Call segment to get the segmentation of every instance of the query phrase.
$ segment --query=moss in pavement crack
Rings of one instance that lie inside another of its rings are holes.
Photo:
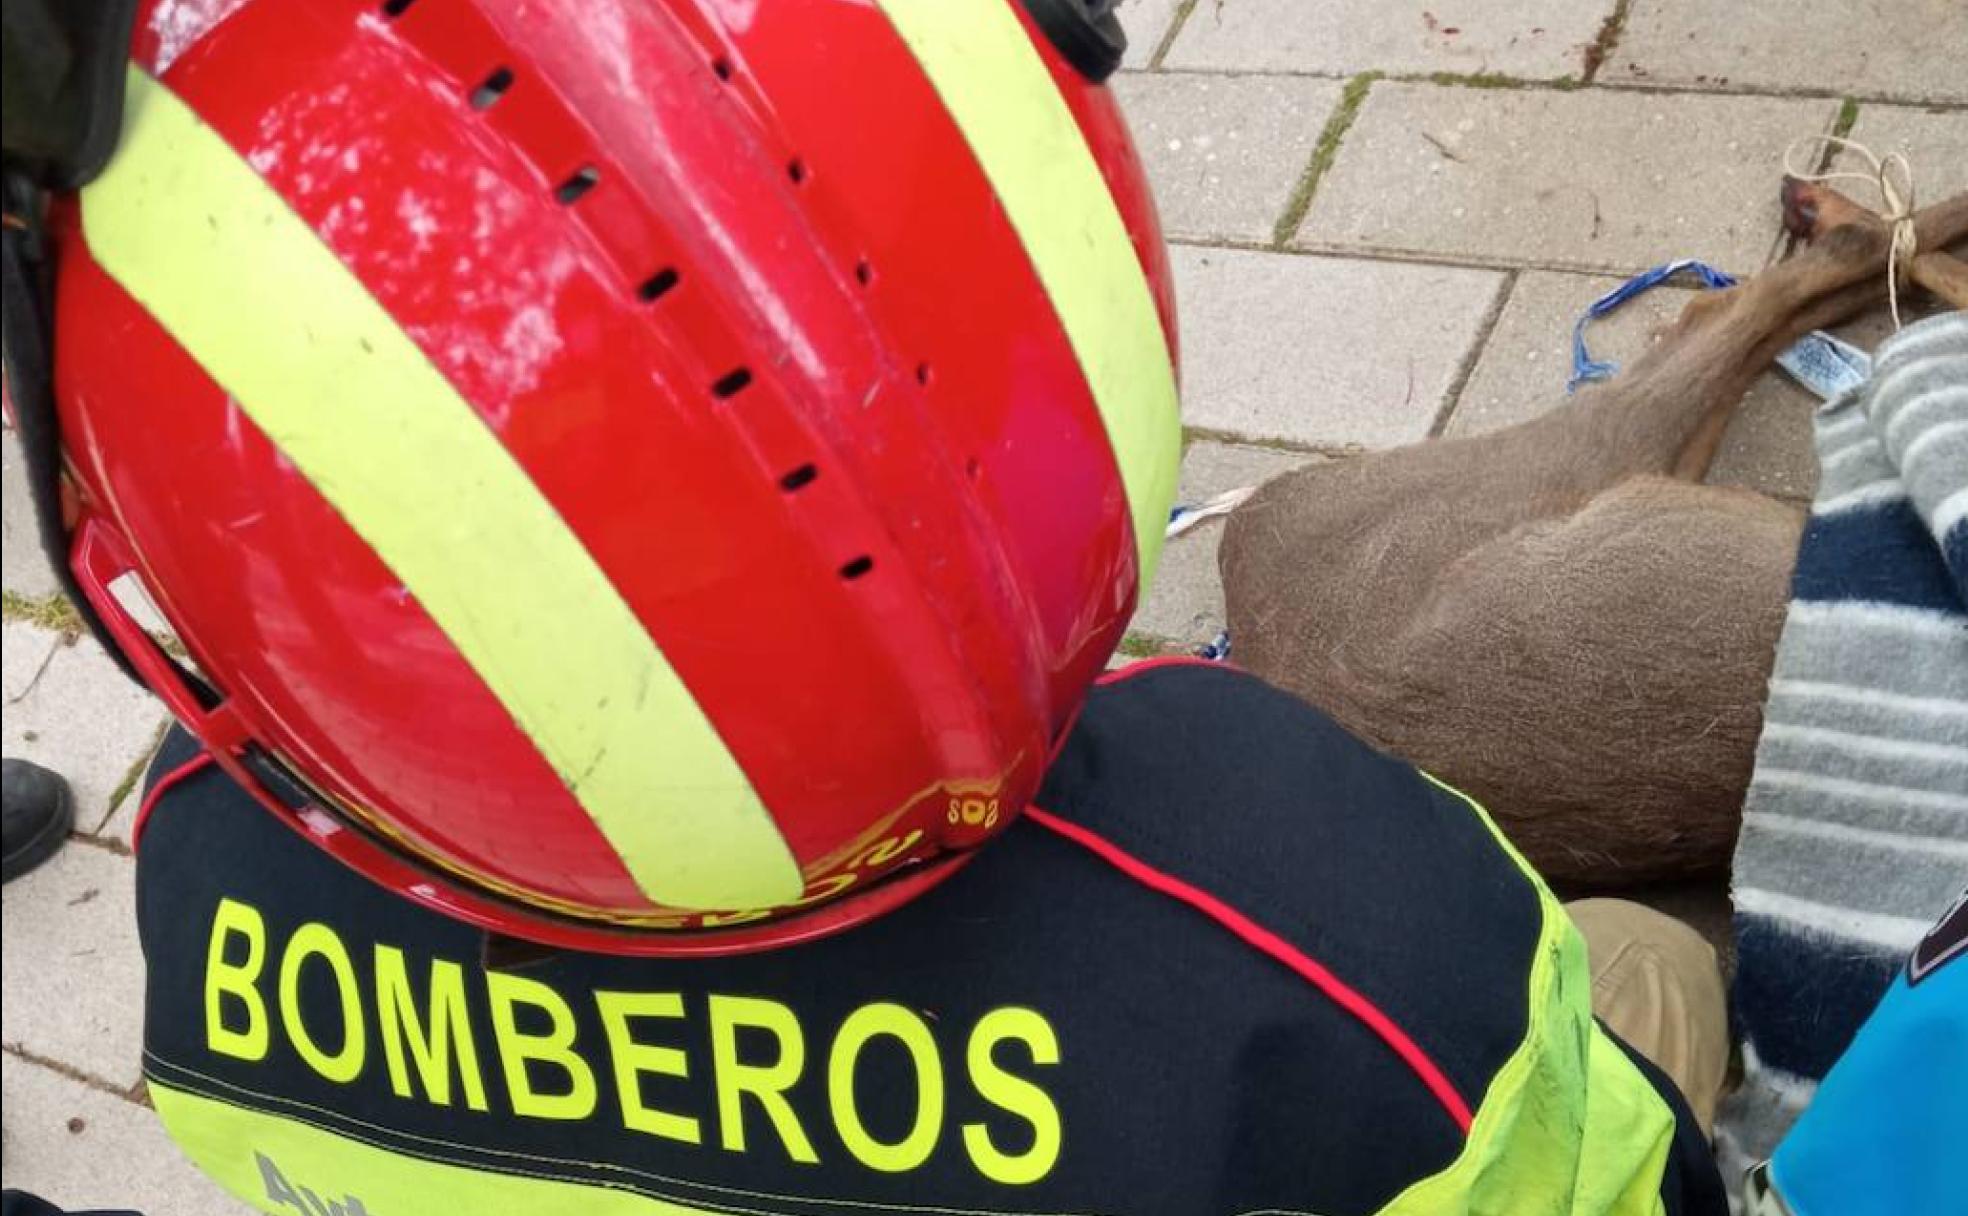
[[[1355,119],[1373,83],[1383,76],[1378,72],[1365,72],[1352,77],[1344,87],[1340,99],[1321,132],[1307,167],[1273,231],[1273,247],[1282,247],[1293,235],[1309,209],[1319,182],[1335,160],[1343,138]]]
[[[1613,10],[1606,18],[1593,42],[1585,48],[1582,79],[1584,83],[1590,84],[1595,81],[1598,73],[1612,53],[1622,33],[1628,17],[1631,0],[1616,0]]]
[[[1831,131],[1833,137],[1842,138],[1847,137],[1855,126],[1860,112],[1860,103],[1854,97],[1844,97]]]
[[[110,795],[108,807],[112,814],[119,808],[146,771],[169,730],[169,722],[160,723],[149,745],[133,763]]]
[[[61,634],[69,641],[80,636],[84,629],[82,619],[68,599],[58,591],[35,599],[9,589],[0,592],[0,611],[6,620],[21,622]]]
[[[1152,70],[1160,68],[1165,57],[1181,32],[1199,0],[1183,0],[1148,58],[1147,66]]]

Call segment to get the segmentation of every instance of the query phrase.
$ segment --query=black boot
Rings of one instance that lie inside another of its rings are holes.
[[[73,826],[73,803],[67,783],[59,774],[25,760],[7,759],[0,766],[0,824],[4,829],[4,864],[0,879],[9,882],[44,862],[60,848]]]

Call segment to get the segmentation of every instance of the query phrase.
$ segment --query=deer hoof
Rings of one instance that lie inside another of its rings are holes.
[[[1787,175],[1782,181],[1781,196],[1784,229],[1794,238],[1809,240],[1815,233],[1818,216],[1818,192],[1813,185]]]
[[[1785,228],[1793,236],[1806,242],[1818,241],[1833,230],[1853,226],[1877,226],[1880,222],[1877,214],[1828,186],[1785,176],[1781,192]]]

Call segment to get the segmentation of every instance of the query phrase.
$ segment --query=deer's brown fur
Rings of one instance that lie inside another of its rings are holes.
[[[1804,332],[1840,321],[1883,297],[1886,231],[1876,217],[1830,191],[1786,183],[1786,215],[1811,246],[1736,288],[1696,298],[1661,340],[1614,381],[1585,389],[1563,407],[1507,431],[1310,466],[1270,482],[1230,519],[1220,551],[1230,629],[1241,664],[1319,705],[1357,733],[1451,782],[1484,803],[1531,861],[1557,882],[1602,887],[1718,872],[1726,866],[1737,830],[1801,522],[1798,510],[1753,492],[1700,485],[1733,408],[1779,352]],[[1918,217],[1920,248],[1933,251],[1968,236],[1968,195],[1931,207]]]

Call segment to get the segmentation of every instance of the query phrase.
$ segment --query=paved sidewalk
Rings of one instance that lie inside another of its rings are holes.
[[[1133,48],[1117,85],[1148,163],[1171,239],[1184,329],[1187,447],[1181,493],[1192,500],[1310,461],[1506,425],[1562,404],[1571,319],[1621,275],[1689,255],[1751,273],[1779,252],[1775,192],[1784,147],[1796,136],[1835,131],[1911,154],[1925,199],[1968,187],[1968,76],[1950,51],[1968,45],[1968,5],[1958,0],[1757,0],[1123,0]],[[87,642],[68,633],[37,550],[11,433],[0,478],[5,498],[4,749],[60,767],[76,786],[83,835],[47,868],[4,891],[4,1179],[71,1205],[139,1204],[152,1216],[220,1216],[241,1211],[179,1160],[145,1107],[138,1052],[143,982],[131,914],[133,790],[164,717]],[[1806,394],[1772,376],[1756,388],[1728,438],[1714,477],[1801,501],[1813,486]],[[1213,552],[1220,524],[1175,541],[1126,647],[1132,654],[1186,649],[1214,638],[1223,617]],[[1662,292],[1601,327],[1598,353],[1631,358],[1675,301]],[[1876,318],[1853,331],[1869,343],[1882,333]]]

